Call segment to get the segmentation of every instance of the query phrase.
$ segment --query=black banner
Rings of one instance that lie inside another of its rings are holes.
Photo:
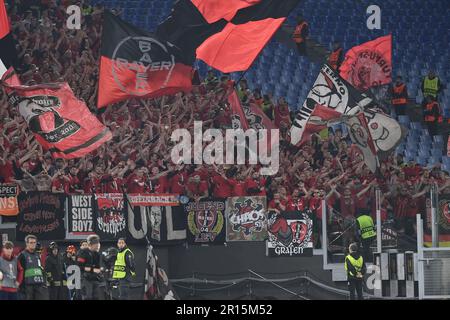
[[[122,237],[126,237],[127,229],[127,218],[126,216],[127,212],[124,208],[124,203],[123,194],[119,193],[115,194],[95,194],[94,209],[94,229],[96,234],[103,240],[115,240]]]
[[[204,200],[197,202],[189,202],[185,207],[188,223],[188,231],[187,235],[188,243],[197,245],[206,244],[224,244],[226,239],[225,216],[224,217],[225,205],[225,199],[211,199],[209,200]]]
[[[75,240],[86,239],[90,235],[95,234],[94,226],[93,197],[92,195],[70,195],[67,197],[66,220],[67,225],[66,230],[66,239],[71,240]]]
[[[38,237],[39,240],[63,240],[65,236],[64,221],[64,207],[65,195],[61,194],[54,194],[47,192],[29,192],[27,193],[20,193],[18,199],[20,210],[17,223],[16,232],[17,240],[22,241],[24,240],[26,235],[32,234]]]
[[[186,240],[186,214],[183,206],[152,206],[150,202],[145,205],[140,205],[134,206],[128,203],[128,199],[126,199],[126,208],[128,216],[128,242],[133,243],[146,243],[147,239],[154,245],[167,245],[178,244]]]
[[[274,257],[311,256],[313,255],[312,229],[313,225],[312,218],[311,220],[312,214],[309,210],[304,212],[297,211],[283,212],[280,214],[273,212],[269,212],[269,225],[268,230],[269,238],[267,242],[267,246],[268,256]]]

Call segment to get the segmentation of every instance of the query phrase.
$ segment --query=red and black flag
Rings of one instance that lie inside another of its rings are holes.
[[[212,67],[226,73],[247,70],[275,33],[282,25],[291,11],[297,6],[300,0],[230,0],[226,1],[212,0],[180,0],[175,3],[171,16],[158,27],[157,33],[160,38],[167,40],[191,55],[191,61],[195,58],[202,60]]]
[[[133,97],[151,98],[176,93],[180,91],[188,91],[192,88],[193,62],[187,58],[187,53],[183,52],[172,44],[159,38],[154,35],[141,30],[107,11],[104,15],[98,97],[98,108]]]
[[[42,145],[45,150],[49,150],[54,158],[62,158],[69,159],[82,157],[99,147],[104,143],[112,138],[111,132],[90,112],[85,103],[77,99],[67,83],[63,83],[28,86],[19,85],[13,71],[9,71],[4,78],[3,84],[9,97],[10,106],[16,107],[27,123],[29,128],[33,133],[37,141]]]
[[[10,28],[9,21],[6,10],[4,0],[0,0],[0,80],[10,67],[16,66],[17,59],[17,55],[14,48],[12,35],[10,32]]]
[[[392,81],[392,35],[387,35],[365,43],[355,47],[348,51],[344,61],[340,68],[340,76],[358,89],[362,91],[366,90],[372,87],[388,84]]]

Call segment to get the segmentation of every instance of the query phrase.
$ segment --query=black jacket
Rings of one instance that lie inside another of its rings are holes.
[[[77,261],[82,273],[83,277],[88,280],[93,281],[103,281],[103,275],[94,273],[93,270],[94,268],[101,269],[101,255],[99,252],[95,252],[88,249],[80,251],[77,257]],[[91,268],[90,272],[85,270],[86,266],[87,267]]]
[[[46,259],[45,268],[45,272],[47,277],[47,281],[48,281],[50,285],[55,285],[55,282],[60,282],[61,284],[61,281],[66,279],[63,257],[59,254],[56,256],[52,255],[54,254],[49,254]],[[57,286],[62,285],[57,283],[56,283]]]

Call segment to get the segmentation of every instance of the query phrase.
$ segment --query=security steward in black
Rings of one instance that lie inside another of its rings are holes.
[[[100,242],[100,238],[96,235],[90,235],[87,240],[88,244],[88,250],[81,250],[77,258],[77,261],[80,267],[82,275],[82,290],[83,300],[104,300],[104,294],[105,286],[103,274],[102,275],[103,269],[101,265]]]
[[[350,300],[355,300],[355,292],[356,290],[358,300],[363,300],[363,296],[362,287],[363,277],[366,272],[366,268],[365,264],[364,259],[358,252],[358,246],[356,243],[352,243],[349,247],[349,253],[345,259],[345,270],[347,271],[348,283],[348,287],[350,294]]]
[[[51,242],[49,246],[49,252],[47,258],[46,257],[45,271],[47,278],[47,285],[49,289],[49,294],[50,300],[68,300],[69,296],[68,297],[67,280],[65,266],[64,261],[64,257],[60,254],[58,246],[55,242]]]
[[[131,250],[127,246],[126,241],[123,237],[118,240],[117,246],[119,250],[116,259],[114,266],[114,270],[112,278],[118,281],[119,291],[119,300],[128,300],[129,296],[130,285],[132,281],[132,278],[136,277],[135,266],[134,255]]]

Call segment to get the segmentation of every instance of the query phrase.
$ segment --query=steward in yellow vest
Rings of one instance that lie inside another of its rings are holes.
[[[126,242],[124,238],[120,238],[117,244],[119,251],[117,255],[114,267],[112,279],[119,281],[119,300],[127,300],[129,296],[129,291],[132,278],[136,276],[135,270],[135,266],[134,255],[131,250],[127,247]]]
[[[355,300],[355,290],[357,294],[358,300],[363,300],[362,285],[363,277],[366,271],[364,259],[358,252],[358,246],[356,243],[352,243],[349,247],[349,253],[345,259],[345,270],[347,271],[348,283],[348,287],[350,294],[350,300]]]
[[[357,221],[357,229],[363,251],[363,256],[366,261],[372,261],[371,245],[377,234],[376,234],[374,222],[371,216],[364,213],[358,214]]]
[[[422,85],[422,89],[423,95],[425,99],[430,96],[431,97],[435,100],[437,100],[438,96],[438,95],[442,89],[441,81],[440,80],[435,74],[433,71],[430,71],[428,76],[424,78]]]

